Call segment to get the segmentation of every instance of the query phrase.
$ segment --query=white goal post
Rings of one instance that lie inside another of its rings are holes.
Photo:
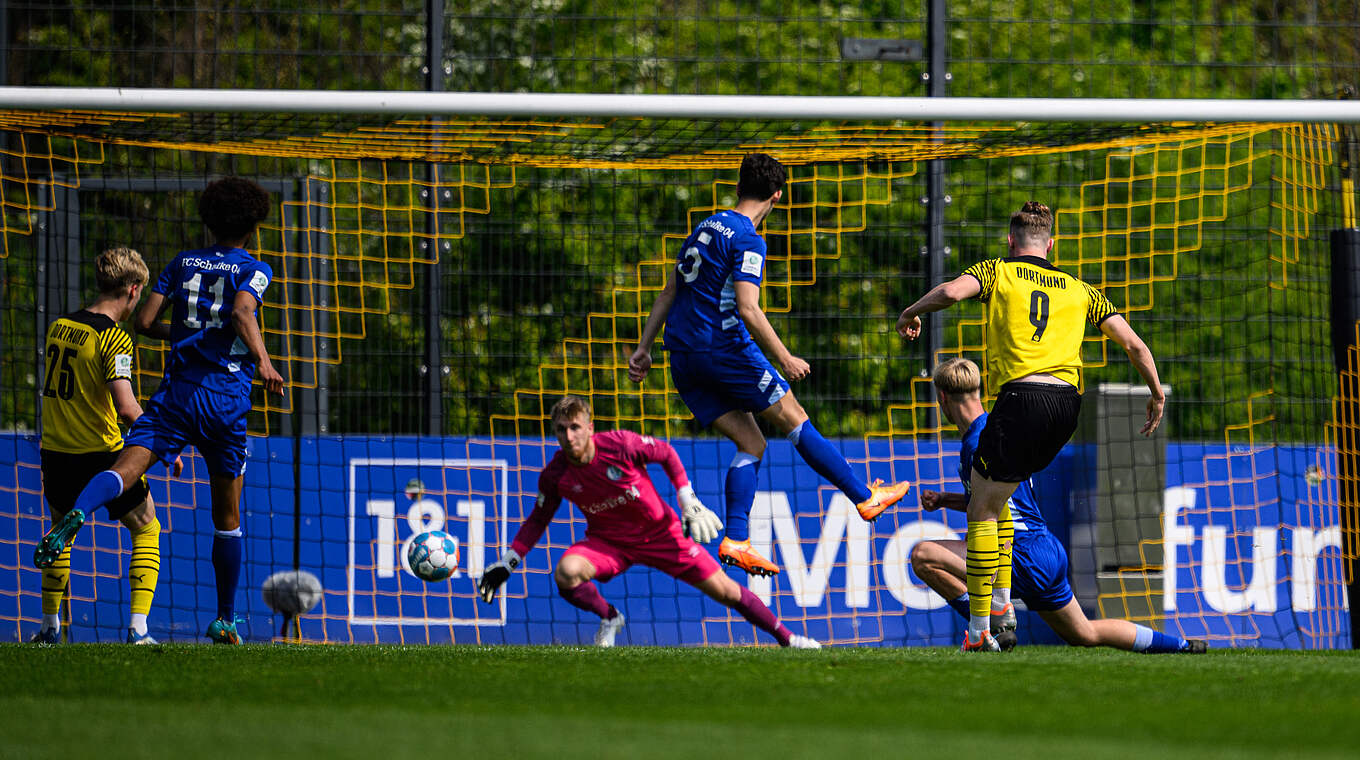
[[[946,121],[1118,122],[1137,123],[1180,121],[1207,122],[1283,122],[1360,123],[1360,100],[1274,100],[1038,98],[701,95],[428,92],[36,87],[0,87],[0,108],[24,110],[103,110],[133,112],[193,112],[403,114],[505,116],[782,119]]]

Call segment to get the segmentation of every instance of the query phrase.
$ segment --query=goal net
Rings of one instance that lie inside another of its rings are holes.
[[[698,427],[675,391],[659,343],[653,372],[642,385],[628,381],[625,362],[692,225],[735,202],[736,167],[747,152],[770,152],[790,169],[789,187],[761,230],[770,247],[762,303],[783,340],[814,369],[793,392],[861,476],[913,482],[907,498],[869,525],[776,434],[764,458],[751,524],[753,544],[784,569],[774,580],[738,576],[793,630],[836,645],[957,644],[963,621],[910,570],[911,549],[922,540],[963,538],[964,515],[921,510],[920,490],[958,491],[958,434],[935,410],[929,371],[952,355],[982,361],[988,345],[979,304],[931,315],[929,338],[905,345],[891,329],[898,312],[943,276],[1004,253],[1008,215],[1032,198],[1056,209],[1055,265],[1103,290],[1151,347],[1169,392],[1166,423],[1152,439],[1139,437],[1141,383],[1120,350],[1091,330],[1083,344],[1085,400],[1079,434],[1035,484],[1051,529],[1069,547],[1072,588],[1090,617],[1122,617],[1219,646],[1336,647],[1349,645],[1335,441],[1343,436],[1329,314],[1330,231],[1355,226],[1350,127],[1325,123],[956,121],[438,115],[51,109],[0,111],[0,280],[0,637],[24,638],[38,625],[41,576],[29,559],[47,524],[39,465],[42,336],[49,321],[91,299],[93,255],[113,244],[137,248],[155,275],[177,251],[210,243],[194,209],[199,190],[225,173],[252,177],[270,192],[275,209],[249,245],[276,273],[260,313],[267,346],[287,382],[283,398],[255,391],[243,506],[246,558],[238,604],[247,638],[351,642],[588,643],[598,622],[557,597],[552,571],[566,548],[583,536],[584,519],[567,505],[493,605],[480,602],[474,585],[533,507],[539,470],[557,449],[545,416],[567,392],[592,402],[597,430],[625,428],[672,441],[704,502],[721,514],[731,444]],[[193,640],[215,615],[207,473],[195,454],[180,479],[153,467],[149,480],[163,527],[161,579],[149,622],[158,639]],[[769,644],[740,616],[653,569],[634,568],[601,589],[628,618],[620,644]],[[102,514],[76,540],[66,613],[75,640],[117,640],[127,625],[129,536]],[[286,630],[258,591],[273,573],[300,569],[316,573],[325,589],[317,606]],[[404,564],[406,542],[428,528],[444,528],[460,542],[460,570],[446,583],[424,584]],[[158,386],[167,346],[143,337],[137,342],[135,386],[144,401]],[[1057,641],[1035,615],[1021,614],[1021,641]],[[652,473],[664,498],[674,496],[660,469]]]

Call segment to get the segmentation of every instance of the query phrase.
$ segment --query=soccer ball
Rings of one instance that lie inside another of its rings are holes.
[[[262,595],[267,605],[274,611],[289,617],[296,617],[310,611],[320,601],[323,591],[320,581],[313,573],[303,570],[297,571],[279,571],[268,577],[261,588]]]
[[[407,557],[410,569],[418,577],[427,582],[435,582],[444,580],[457,570],[459,555],[457,542],[448,534],[442,531],[436,530],[421,533],[413,538],[409,547]]]

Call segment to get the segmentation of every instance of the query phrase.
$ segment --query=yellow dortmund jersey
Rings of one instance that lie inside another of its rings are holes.
[[[45,350],[42,415],[43,430],[41,445],[44,450],[68,453],[82,453],[119,450],[123,445],[117,417],[107,383],[116,379],[131,379],[133,344],[129,336],[109,317],[82,310],[59,318],[48,328]]]
[[[1081,389],[1081,348],[1086,322],[1096,326],[1119,312],[1103,294],[1080,280],[1058,269],[1045,259],[1030,255],[979,262],[964,272],[980,281],[981,290],[977,298],[987,303],[987,363],[990,387],[998,391],[1005,383],[1037,373],[1049,374]]]

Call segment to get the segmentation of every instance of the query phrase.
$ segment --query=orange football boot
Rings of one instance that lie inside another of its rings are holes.
[[[873,521],[885,510],[902,499],[910,488],[910,483],[905,480],[890,486],[883,486],[881,480],[875,480],[870,486],[871,494],[870,498],[855,506],[861,517],[867,521]]]
[[[752,575],[769,576],[777,575],[780,571],[779,567],[762,557],[752,549],[749,540],[737,541],[725,536],[719,548],[719,558],[722,563],[738,567]]]

